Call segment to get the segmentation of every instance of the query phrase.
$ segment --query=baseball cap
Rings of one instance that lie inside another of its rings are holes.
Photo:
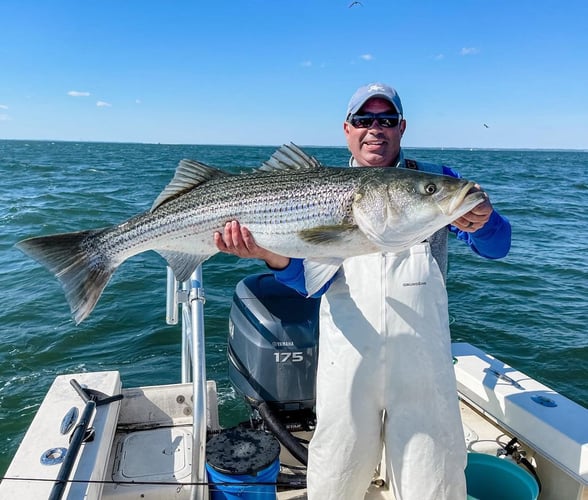
[[[370,99],[376,97],[382,98],[388,100],[396,109],[399,114],[403,114],[402,104],[399,96],[395,89],[383,83],[375,82],[362,86],[354,93],[349,102],[346,116],[357,113],[366,102]]]

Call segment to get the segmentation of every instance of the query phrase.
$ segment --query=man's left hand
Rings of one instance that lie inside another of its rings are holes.
[[[489,198],[488,194],[484,192],[485,200],[475,207],[469,212],[452,222],[452,225],[465,232],[473,233],[483,227],[489,219],[493,211],[493,208]],[[479,191],[483,191],[479,185],[475,185],[475,190]]]

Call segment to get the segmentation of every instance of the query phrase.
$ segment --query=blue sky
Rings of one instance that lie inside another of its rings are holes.
[[[403,145],[413,147],[565,148],[588,149],[588,8],[587,1],[514,0],[364,0],[353,6],[346,0],[151,1],[119,0],[40,1],[2,0],[0,4],[0,138],[178,143],[189,144],[253,144],[276,145],[292,141],[302,145],[345,145],[342,127],[347,101],[359,85],[382,80],[399,90],[408,123]]]

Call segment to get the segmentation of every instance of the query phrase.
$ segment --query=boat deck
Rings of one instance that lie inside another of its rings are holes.
[[[191,498],[193,429],[192,383],[122,389],[119,371],[63,375],[56,378],[24,438],[0,486],[0,498],[49,498],[68,446],[72,428],[62,429],[73,407],[84,408],[84,403],[72,385],[73,380],[106,396],[122,393],[123,399],[95,407],[91,425],[94,429],[94,439],[83,444],[67,481],[63,498],[113,499],[154,498],[158,500]],[[587,460],[588,438],[585,424],[586,410],[504,364],[497,368],[498,361],[465,344],[454,350],[465,442],[469,451],[495,456],[500,454],[516,432],[519,443],[518,452],[535,466],[543,486],[539,500],[588,500]],[[369,500],[395,500],[385,468],[382,463],[365,497]],[[209,433],[220,432],[215,382],[206,383],[207,425]],[[300,474],[300,464],[283,448],[280,458],[283,474]],[[278,500],[305,499],[305,489],[278,486]],[[557,406],[526,404],[540,393],[544,399],[557,401]],[[43,464],[38,457],[49,458]]]

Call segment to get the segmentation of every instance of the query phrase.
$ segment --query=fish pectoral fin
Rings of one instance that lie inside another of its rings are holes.
[[[324,286],[336,273],[339,269],[344,259],[331,258],[326,259],[319,259],[315,260],[305,259],[303,263],[304,268],[305,286],[307,292],[307,296],[312,296]]]
[[[194,160],[184,159],[180,161],[173,178],[156,199],[150,210],[152,212],[160,206],[210,180],[215,178],[233,175],[228,172],[209,166]]]
[[[299,237],[304,241],[311,244],[319,245],[323,245],[341,242],[351,235],[354,231],[358,230],[357,226],[349,224],[339,224],[341,225],[323,226],[318,226],[314,228],[302,230],[298,232]]]
[[[157,252],[165,259],[172,270],[177,280],[181,282],[187,281],[198,266],[212,256],[210,255],[202,255],[190,254],[165,250],[158,250]]]

